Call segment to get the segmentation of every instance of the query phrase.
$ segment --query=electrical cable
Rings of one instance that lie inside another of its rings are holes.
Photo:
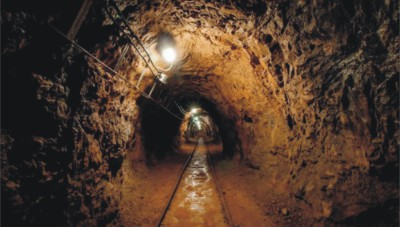
[[[50,25],[50,26],[53,30],[64,38],[68,41],[76,48],[93,59],[101,65],[106,69],[113,73],[115,75],[120,79],[125,82],[132,88],[140,92],[142,96],[152,101],[173,116],[180,120],[184,120],[183,119],[179,117],[166,108],[160,104],[146,93],[143,91],[139,89],[133,84],[117,72],[108,66],[99,59],[93,55],[74,41],[69,39],[66,35],[52,25]]]

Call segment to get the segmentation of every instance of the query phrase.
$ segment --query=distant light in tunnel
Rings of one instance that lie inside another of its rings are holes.
[[[165,48],[162,52],[162,56],[166,62],[171,63],[175,61],[177,55],[175,49],[171,47],[169,47]]]
[[[197,108],[192,108],[190,112],[192,113],[190,114],[196,114],[198,110]]]
[[[196,121],[198,129],[201,130],[201,126],[199,121]]]

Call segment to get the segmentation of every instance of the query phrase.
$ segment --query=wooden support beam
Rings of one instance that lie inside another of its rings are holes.
[[[70,40],[74,40],[79,30],[83,23],[84,19],[85,19],[90,8],[93,2],[93,0],[84,0],[84,1],[70,29],[67,34],[67,36]]]

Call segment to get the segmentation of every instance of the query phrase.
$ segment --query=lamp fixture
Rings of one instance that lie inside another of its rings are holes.
[[[167,75],[163,73],[160,73],[158,77],[158,79],[161,83],[166,84],[167,80]]]

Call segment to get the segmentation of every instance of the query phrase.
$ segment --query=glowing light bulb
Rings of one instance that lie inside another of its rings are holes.
[[[162,56],[166,62],[171,63],[175,61],[176,57],[176,53],[175,49],[171,48],[173,47],[167,47],[169,48],[165,48],[162,52]]]

